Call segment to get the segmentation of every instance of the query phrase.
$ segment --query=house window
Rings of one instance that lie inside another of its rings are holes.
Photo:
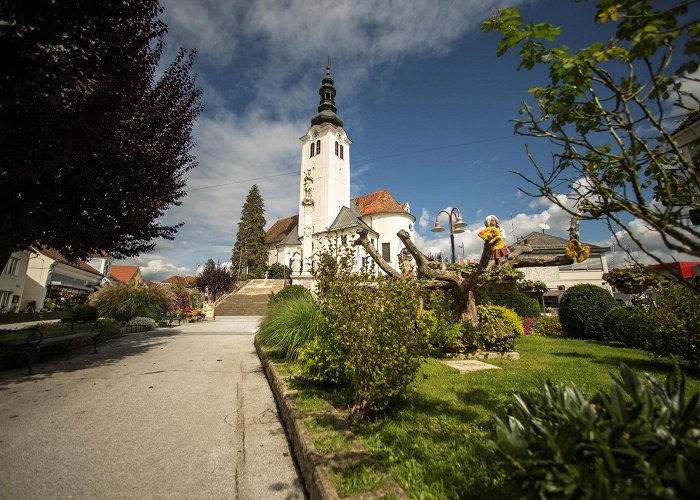
[[[603,270],[602,261],[600,257],[592,257],[580,263],[576,263],[569,265],[563,266],[559,266],[559,271],[562,272],[596,271],[601,273]]]
[[[382,243],[382,257],[385,261],[390,262],[391,262],[391,258],[390,243]]]
[[[321,144],[320,139],[316,141],[316,154],[320,154],[321,152]]]
[[[335,142],[335,155],[338,156],[339,156],[339,144],[336,140]]]
[[[344,158],[343,151],[343,145],[340,145],[340,155],[339,155],[342,160]]]
[[[14,257],[10,257],[2,273],[2,274],[6,275],[17,276],[20,259]]]
[[[315,143],[312,142],[310,146],[310,157],[313,157],[315,154]]]
[[[8,291],[0,291],[0,311],[2,310],[9,309],[11,304],[11,300],[13,295],[13,293]]]

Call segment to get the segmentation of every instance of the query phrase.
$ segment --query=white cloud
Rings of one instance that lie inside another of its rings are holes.
[[[418,226],[423,229],[427,229],[431,218],[429,213],[427,209],[426,208],[422,208],[421,215],[418,221]]]

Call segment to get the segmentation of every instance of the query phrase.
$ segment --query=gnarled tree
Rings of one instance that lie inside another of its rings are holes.
[[[413,243],[408,232],[401,230],[397,234],[410,254],[416,261],[418,282],[426,288],[443,289],[449,290],[453,298],[456,316],[462,321],[469,321],[476,326],[478,322],[476,304],[476,298],[480,289],[488,282],[481,277],[496,266],[508,265],[513,268],[558,266],[573,264],[576,260],[567,249],[562,249],[562,254],[551,257],[535,258],[527,255],[533,252],[526,240],[520,244],[511,252],[507,261],[498,263],[492,258],[493,252],[492,245],[487,242],[484,243],[481,256],[474,271],[450,270],[445,266],[430,261]],[[390,277],[396,279],[408,279],[385,261],[369,240],[365,230],[358,230],[358,236],[354,243],[357,246],[362,246],[382,270]],[[579,231],[580,221],[586,209],[580,208],[572,218],[568,231],[570,238],[570,245],[580,245]]]

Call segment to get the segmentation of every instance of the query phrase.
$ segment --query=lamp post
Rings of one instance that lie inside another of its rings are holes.
[[[434,227],[431,230],[431,232],[441,232],[445,229],[440,225],[439,218],[440,214],[444,213],[448,215],[449,228],[450,232],[451,248],[452,263],[456,262],[454,238],[454,234],[463,233],[467,224],[463,222],[459,209],[455,207],[448,212],[447,210],[442,210],[436,214]]]

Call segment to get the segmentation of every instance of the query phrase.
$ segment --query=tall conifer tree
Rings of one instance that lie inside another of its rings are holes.
[[[264,216],[264,204],[257,185],[252,185],[241,211],[241,218],[232,255],[232,266],[235,276],[247,273],[248,278],[264,278],[267,266],[267,253],[265,243],[265,234],[264,227],[266,223]]]

